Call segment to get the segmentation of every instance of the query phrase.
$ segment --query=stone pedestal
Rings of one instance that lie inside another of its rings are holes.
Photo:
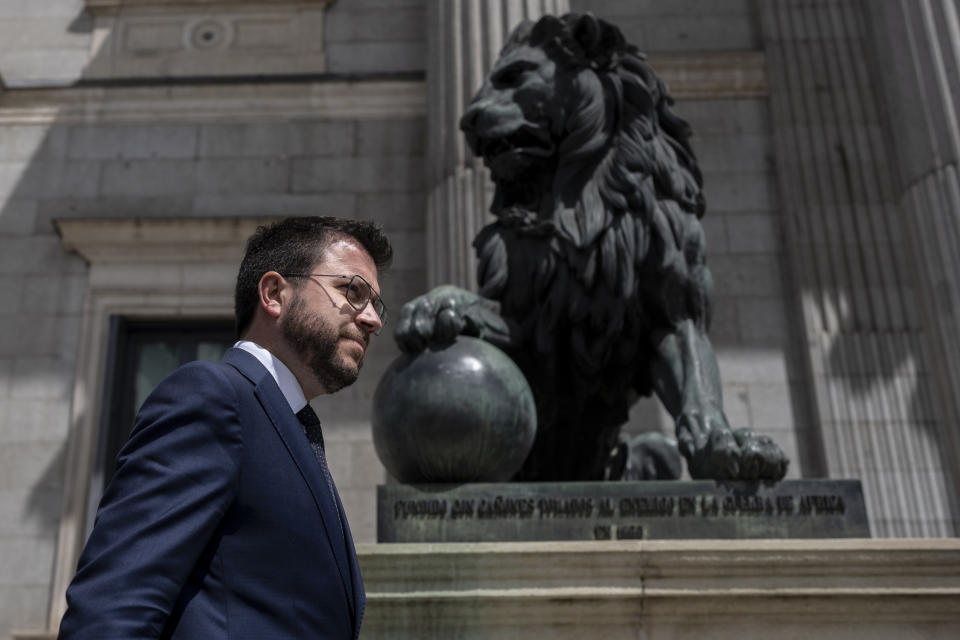
[[[448,640],[546,638],[553,640],[638,640],[751,640],[817,638],[879,640],[960,638],[960,541],[953,539],[847,540],[658,541],[404,544],[361,545],[358,549],[367,593],[367,606],[361,640]]]

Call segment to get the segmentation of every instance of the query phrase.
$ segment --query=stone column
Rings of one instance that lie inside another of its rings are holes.
[[[920,308],[930,335],[930,375],[940,418],[935,430],[940,448],[940,465],[952,488],[952,503],[954,523],[960,521],[960,396],[960,166],[960,19],[956,2],[949,0],[891,0],[871,5],[867,25],[878,61],[876,79],[884,94],[892,145],[892,160],[900,175],[894,191],[913,248],[919,274]],[[960,529],[960,525],[955,525],[954,536]]]
[[[476,267],[472,241],[479,229],[487,223],[492,187],[482,161],[472,156],[458,127],[459,118],[482,82],[511,30],[524,19],[535,20],[546,14],[562,14],[569,10],[569,0],[428,0],[428,45],[427,76],[428,92],[427,243],[428,287],[449,283],[476,290]]]
[[[870,14],[914,6],[913,1],[873,3],[862,0],[772,0],[760,3],[769,68],[774,133],[786,241],[804,329],[810,397],[821,433],[826,475],[862,479],[874,536],[944,536],[957,532],[957,480],[947,461],[960,457],[955,434],[958,412],[944,416],[938,391],[951,387],[954,406],[960,409],[960,328],[950,312],[934,324],[915,293],[936,273],[937,281],[949,284],[950,295],[959,294],[960,250],[957,246],[960,199],[954,164],[929,166],[934,154],[918,153],[926,162],[926,178],[917,177],[917,188],[902,196],[896,188],[899,147],[893,147],[875,80],[874,40],[865,30]],[[928,237],[917,254],[908,226],[922,210]],[[887,39],[901,56],[911,27],[901,24],[908,33]],[[955,159],[956,129],[941,133]],[[931,98],[943,98],[943,84],[932,83],[927,92]],[[927,266],[918,270],[916,255],[924,256]],[[915,120],[926,122],[928,117],[917,113]],[[891,15],[885,24],[904,19]],[[933,336],[952,332],[949,340]],[[912,36],[926,42],[927,34]],[[911,16],[910,23],[925,23]]]

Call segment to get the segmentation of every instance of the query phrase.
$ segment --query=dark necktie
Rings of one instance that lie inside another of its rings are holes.
[[[359,568],[357,564],[355,552],[348,538],[341,513],[337,493],[326,461],[324,444],[320,420],[311,406],[308,404],[295,415],[300,422],[322,471],[331,495],[337,514],[343,541],[348,552],[348,556],[351,560],[351,577],[353,581],[359,580]],[[359,616],[362,620],[365,608],[365,599],[361,598]]]
[[[324,444],[320,420],[311,406],[308,404],[295,414],[302,426],[316,458],[319,464],[330,493],[340,523],[341,533],[344,532],[342,518],[339,512],[336,490],[326,461]]]

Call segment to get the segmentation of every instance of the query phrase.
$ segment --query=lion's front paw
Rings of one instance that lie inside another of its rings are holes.
[[[691,477],[697,479],[738,480],[779,480],[784,477],[789,461],[780,448],[770,437],[756,434],[749,429],[731,430],[721,413],[692,411],[683,414],[678,421],[678,440],[680,449],[687,461]]]
[[[467,324],[464,311],[479,298],[469,291],[450,286],[441,286],[408,302],[403,306],[394,335],[398,346],[407,353],[418,353],[429,347],[440,348],[450,345],[464,331]]]
[[[677,436],[679,449],[686,459],[691,477],[697,479],[729,479],[739,477],[740,450],[721,410],[687,410],[680,415],[677,422]]]
[[[727,426],[722,427],[715,427],[701,437],[695,439],[696,443],[694,447],[685,447],[684,452],[691,452],[687,455],[688,467],[691,477],[697,479],[734,479],[739,477],[741,452],[734,436]]]
[[[747,480],[780,480],[785,476],[789,462],[789,460],[781,449],[770,437],[756,434],[751,429],[743,428],[735,431],[734,436],[741,452],[740,459],[740,478]]]

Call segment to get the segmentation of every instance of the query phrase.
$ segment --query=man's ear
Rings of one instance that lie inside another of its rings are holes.
[[[291,285],[280,274],[275,271],[268,271],[261,278],[258,284],[259,305],[263,311],[273,318],[278,318],[286,301],[286,292]]]

